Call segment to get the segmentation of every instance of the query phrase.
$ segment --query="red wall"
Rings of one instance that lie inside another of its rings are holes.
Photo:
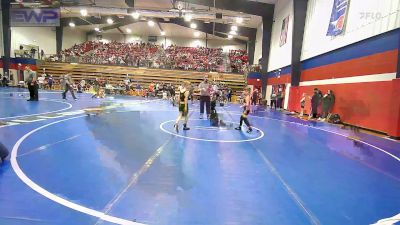
[[[26,66],[29,66],[30,67],[32,71],[37,71],[37,67],[36,65],[26,64],[21,64],[18,68],[18,64],[10,63],[9,65],[9,69],[12,70],[16,70],[20,69],[21,70],[25,70]],[[0,63],[0,69],[3,69],[3,64],[1,60]]]
[[[257,88],[261,89],[262,83],[261,79],[247,79],[247,81],[248,85],[252,85]]]
[[[278,77],[274,77],[268,78],[268,85],[273,85],[282,84],[291,83],[291,75],[290,73],[288,74],[282,74],[282,75]]]
[[[398,60],[398,56],[400,45],[400,30],[398,29],[362,41],[304,61],[302,63],[301,82],[310,81],[315,81],[320,85],[292,87],[290,91],[289,102],[289,110],[294,111],[300,111],[300,99],[303,93],[311,96],[314,88],[318,88],[325,94],[328,89],[333,90],[336,97],[336,101],[334,105],[333,112],[339,114],[344,122],[362,127],[384,132],[394,137],[400,137],[400,79],[381,81],[376,81],[379,75],[391,73],[391,78],[397,72]],[[376,75],[376,77],[370,77],[362,82],[358,83],[324,84],[326,79],[347,78],[367,75]],[[310,100],[307,98],[306,107],[306,113],[310,113]]]
[[[397,79],[392,81],[392,93],[391,100],[392,100],[389,117],[388,120],[388,135],[392,136],[393,137],[400,137],[400,79]]]
[[[336,100],[334,105],[333,112],[339,114],[344,122],[371,129],[387,133],[389,130],[389,124],[393,122],[393,117],[391,120],[391,115],[397,112],[393,112],[393,105],[400,104],[397,98],[395,101],[392,97],[395,86],[392,81],[386,81],[382,82],[372,82],[345,84],[322,85],[316,86],[303,86],[290,88],[289,110],[294,111],[300,111],[300,96],[304,93],[311,97],[314,88],[318,88],[325,94],[327,90],[331,90],[335,93]],[[308,114],[310,111],[310,100],[307,98],[305,110]]]
[[[307,81],[328,79],[359,76],[362,75],[368,75],[388,73],[392,73],[397,71],[397,60],[398,50],[396,49],[394,50],[388,51],[354,59],[349,60],[337,63],[326,65],[302,71],[301,74],[301,81]]]

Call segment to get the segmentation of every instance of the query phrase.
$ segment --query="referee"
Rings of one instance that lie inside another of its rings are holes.
[[[26,68],[26,69],[28,73],[27,84],[28,84],[28,88],[30,95],[30,99],[26,100],[29,101],[37,101],[39,100],[38,93],[38,85],[36,75],[31,69],[28,65]]]
[[[203,119],[204,109],[204,104],[206,107],[207,119],[209,119],[210,115],[210,103],[211,99],[210,98],[212,86],[211,85],[208,81],[208,79],[205,75],[204,80],[204,81],[200,83],[198,88],[200,89],[200,119]]]

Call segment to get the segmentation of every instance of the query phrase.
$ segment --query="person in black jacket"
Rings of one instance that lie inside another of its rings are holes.
[[[232,91],[230,87],[227,92],[227,96],[228,102],[231,102],[232,100]]]
[[[277,107],[279,110],[283,110],[283,107],[284,95],[281,88],[280,87],[276,96],[276,101]]]
[[[325,120],[330,112],[331,112],[333,106],[335,101],[335,97],[332,91],[330,90],[328,90],[327,94],[324,95],[322,99],[322,107],[321,120]]]
[[[320,104],[322,95],[321,97],[321,93],[320,95],[318,88],[314,88],[314,93],[311,99],[311,114],[312,118],[317,118],[318,111],[318,107]]]
[[[7,87],[8,85],[8,79],[6,73],[5,76],[4,74],[1,82],[3,87]]]

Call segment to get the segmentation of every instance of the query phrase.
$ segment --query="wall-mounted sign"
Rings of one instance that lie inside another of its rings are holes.
[[[349,0],[334,0],[331,16],[327,33],[327,36],[336,36],[342,34],[344,31],[345,26],[346,22],[346,17],[349,6]]]
[[[151,42],[157,42],[157,36],[148,36],[148,41]]]
[[[10,13],[10,25],[13,27],[25,27],[48,26],[60,26],[60,8],[39,8],[35,9],[21,8],[11,8]]]
[[[280,39],[280,46],[282,46],[287,42],[287,38],[289,23],[289,16],[287,16],[283,21],[282,23]]]

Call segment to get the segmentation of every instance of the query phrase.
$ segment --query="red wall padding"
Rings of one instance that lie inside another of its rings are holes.
[[[247,81],[248,85],[252,85],[257,88],[261,88],[262,84],[262,83],[261,79],[247,79]]]
[[[300,112],[300,102],[301,96],[300,91],[300,87],[292,86],[290,88],[289,96],[288,109],[289,111],[293,111]],[[305,112],[308,113],[309,111],[309,110]],[[301,92],[302,94],[305,91]]]
[[[18,68],[22,70],[25,70],[26,66],[29,66],[30,67],[32,71],[37,71],[37,67],[36,65],[22,64],[21,65],[19,68],[17,64],[10,64],[9,67],[10,70],[18,70]],[[0,69],[3,69],[3,65],[1,61],[0,64]]]
[[[282,84],[291,83],[291,74],[283,74],[278,78],[279,77],[274,77],[268,78],[267,84],[269,85],[273,85]]]
[[[341,62],[318,67],[302,71],[301,74],[301,81],[307,81],[328,79],[359,76],[362,75],[369,75],[387,73],[392,73],[397,71],[397,60],[398,50],[397,49],[388,51],[354,59]]]
[[[25,69],[28,65],[32,71],[37,71],[37,66],[35,65],[21,64],[21,65],[19,68],[17,64],[10,64],[9,67],[9,69],[13,69],[18,70],[18,68],[22,70],[26,70]]]
[[[391,105],[390,112],[388,120],[389,125],[387,134],[393,137],[400,137],[400,79],[393,80],[392,87]]]
[[[332,112],[339,114],[344,122],[371,129],[383,132],[388,133],[389,129],[389,124],[393,122],[392,114],[396,113],[399,115],[400,111],[396,112],[393,112],[392,104],[400,104],[398,99],[394,100],[392,97],[394,85],[393,84],[394,81],[385,81],[383,82],[368,82],[362,83],[340,84],[313,86],[307,86],[293,87],[290,92],[289,106],[289,110],[300,112],[300,105],[299,103],[302,93],[306,93],[308,96],[312,96],[313,90],[315,87],[321,90],[325,94],[329,89],[333,91],[336,97],[336,101]],[[305,109],[307,114],[310,112],[310,100],[307,99]]]

